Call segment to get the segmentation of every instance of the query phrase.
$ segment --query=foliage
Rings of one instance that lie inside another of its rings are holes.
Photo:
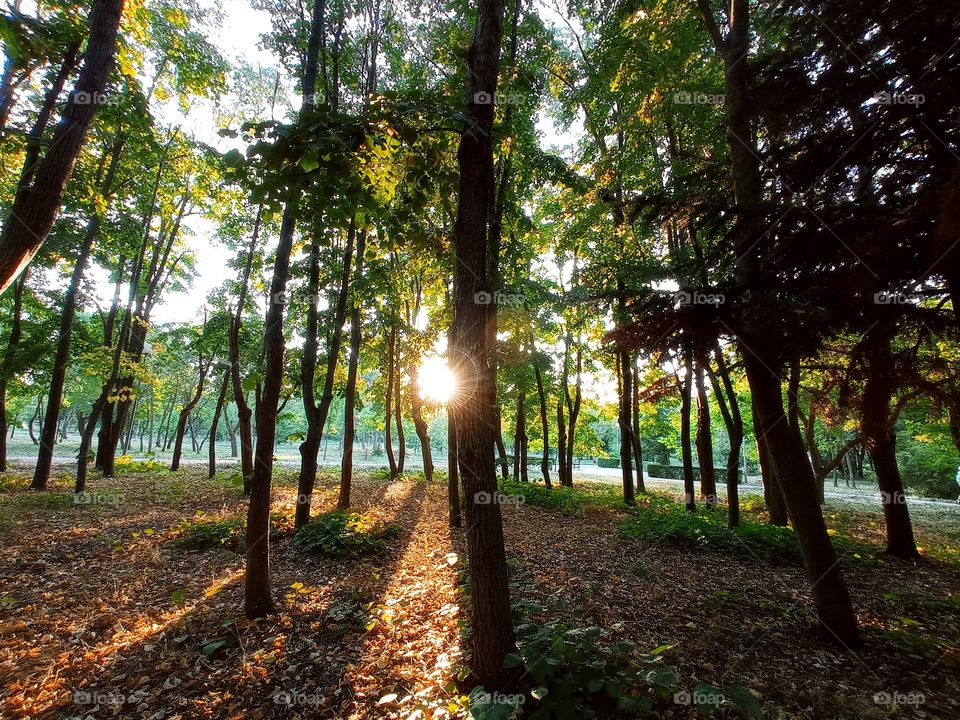
[[[576,514],[580,512],[580,499],[576,490],[564,487],[554,487],[549,489],[539,483],[515,481],[509,479],[499,481],[499,492],[505,496],[518,496],[523,498],[523,503],[548,507],[567,514]]]
[[[293,542],[301,551],[326,557],[340,559],[355,555],[371,555],[384,551],[389,545],[389,541],[398,535],[399,530],[397,526],[384,523],[369,513],[359,513],[340,510],[334,510],[319,515],[298,531]]]
[[[199,551],[221,548],[236,550],[240,548],[242,541],[241,533],[243,528],[243,521],[239,518],[229,518],[208,520],[201,516],[196,519],[183,521],[179,528],[179,536],[176,541],[176,546],[184,550]]]

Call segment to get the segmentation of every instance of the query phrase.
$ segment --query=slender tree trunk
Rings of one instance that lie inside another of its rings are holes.
[[[743,423],[738,400],[730,378],[729,372],[719,347],[715,350],[718,368],[717,373],[713,372],[709,363],[705,364],[715,391],[715,396],[728,434],[730,449],[727,460],[726,471],[726,480],[728,511],[728,525],[732,528],[738,527],[740,523],[739,488],[740,462],[744,433]],[[716,382],[719,376],[720,383]]]
[[[22,317],[23,295],[28,275],[26,270],[17,280],[14,285],[14,296],[10,329],[7,344],[0,367],[0,472],[7,471],[7,438],[8,420],[6,407],[7,385],[9,379],[12,374],[14,360],[22,335]]]
[[[632,389],[632,417],[633,429],[631,441],[635,459],[636,487],[637,491],[646,494],[643,465],[643,455],[640,426],[639,372],[636,362],[631,359]]]
[[[687,347],[684,351],[686,373],[681,386],[681,444],[682,466],[685,495],[685,504],[688,511],[692,512],[696,511],[696,499],[692,459],[691,436],[692,389],[694,385],[692,356],[690,351]]]
[[[618,421],[620,438],[620,457],[623,499],[626,505],[636,505],[633,481],[633,467],[632,460],[633,442],[632,438],[633,426],[632,414],[633,404],[633,374],[631,368],[632,363],[629,352],[621,349],[618,353],[617,361],[619,380],[619,391],[618,395],[619,411]]]
[[[457,455],[456,440],[457,435],[453,417],[448,405],[447,413],[448,429],[447,437],[448,447],[448,505],[449,527],[454,528],[460,528],[462,524],[459,486],[458,459]]]
[[[211,425],[209,435],[208,458],[208,477],[212,479],[216,474],[216,440],[220,417],[224,409],[226,396],[230,383],[230,368],[226,369],[214,413],[211,421]]]
[[[345,509],[350,507],[352,486],[354,442],[356,433],[355,421],[356,391],[360,352],[362,343],[362,316],[358,297],[350,311],[350,352],[345,397],[343,447],[338,508]],[[358,234],[355,275],[358,280],[361,276],[365,249],[366,233],[362,229]],[[388,429],[391,418],[386,417]]]
[[[696,445],[700,474],[700,483],[701,495],[708,507],[716,507],[718,503],[713,453],[712,432],[709,403],[704,380],[703,364],[698,363],[695,369],[695,378],[697,394],[697,420]]]
[[[493,291],[488,282],[491,266],[496,268],[497,258],[489,256],[488,230],[494,187],[492,138],[494,105],[476,103],[477,97],[496,97],[504,6],[502,0],[479,0],[475,34],[468,55],[468,113],[476,130],[462,134],[457,158],[460,170],[458,210],[455,231],[454,319],[452,371],[460,380],[461,391],[453,399],[459,469],[467,507],[467,543],[471,592],[473,682],[491,692],[503,691],[509,684],[513,673],[504,667],[504,657],[515,649],[500,503],[490,501],[498,496],[494,453],[497,437],[496,367],[490,362],[496,343],[496,305],[475,303],[476,293]]]
[[[410,374],[411,382],[410,390],[411,408],[411,413],[421,450],[422,461],[426,482],[432,482],[434,467],[427,424],[423,417],[422,407],[423,403],[420,396],[418,379],[415,369],[411,368]]]
[[[182,447],[188,419],[202,396],[208,371],[212,362],[212,357],[205,364],[201,353],[199,362],[200,370],[198,382],[194,395],[186,404],[179,414],[175,435],[175,442],[170,471],[179,471],[182,452]]]
[[[6,290],[43,244],[54,223],[67,182],[71,175],[74,163],[83,145],[87,130],[101,99],[114,63],[117,37],[124,0],[94,0],[89,15],[90,35],[86,46],[83,66],[45,157],[39,162],[30,187],[17,194],[8,216],[14,220],[7,223],[0,238],[0,293]]]
[[[387,339],[387,363],[384,426],[384,440],[385,452],[388,459],[391,480],[396,479],[399,473],[392,442],[393,409],[395,374],[395,365],[396,327],[392,322]]]
[[[405,435],[402,423],[402,406],[401,402],[402,394],[402,376],[400,358],[397,358],[394,364],[395,368],[394,389],[394,410],[397,433],[398,449],[398,461],[397,465],[398,475],[404,472],[406,456],[406,446]]]
[[[558,476],[558,481],[561,487],[568,487],[572,486],[569,469],[566,464],[566,427],[563,409],[563,400],[558,400],[557,409],[558,437],[557,436]]]
[[[317,461],[317,450],[323,437],[323,432],[334,395],[334,385],[343,337],[343,328],[346,318],[353,254],[357,231],[355,222],[352,218],[348,226],[346,243],[342,259],[340,282],[333,322],[327,349],[325,380],[319,402],[316,406],[313,417],[308,416],[308,427],[307,436],[301,448],[301,470],[298,482],[298,494],[295,518],[295,528],[299,529],[310,520],[311,501],[316,479]]]
[[[509,475],[509,466],[504,439],[503,438],[501,412],[499,406],[494,409],[495,415],[496,435],[494,440],[501,468],[501,472],[503,480],[507,479]]]
[[[535,364],[534,368],[537,387],[539,406],[539,413],[543,443],[542,457],[540,467],[546,488],[551,488],[550,467],[550,450],[549,433],[550,425],[545,391],[540,366]]]

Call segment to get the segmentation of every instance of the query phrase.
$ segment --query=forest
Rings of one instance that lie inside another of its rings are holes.
[[[4,0],[0,19],[0,718],[553,720],[717,717],[830,720],[960,718],[960,6],[953,0],[235,0]]]

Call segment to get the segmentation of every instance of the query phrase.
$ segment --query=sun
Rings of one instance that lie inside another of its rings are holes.
[[[442,404],[448,402],[455,392],[456,386],[456,380],[443,358],[435,356],[426,359],[422,362],[417,375],[420,394],[424,399]]]

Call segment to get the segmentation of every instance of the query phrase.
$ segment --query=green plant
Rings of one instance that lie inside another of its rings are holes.
[[[620,465],[620,458],[612,458],[596,457],[596,463],[599,468],[608,468],[606,469],[618,468]]]
[[[385,524],[371,515],[339,510],[334,510],[320,515],[299,530],[294,539],[294,543],[301,551],[333,558],[343,558],[354,554],[364,555],[375,554],[387,548],[390,539],[399,533],[399,528],[391,524]]]
[[[115,471],[121,474],[140,472],[167,472],[168,468],[164,462],[159,461],[152,459],[140,460],[136,460],[131,456],[126,454],[120,456],[115,459]]]
[[[628,641],[611,642],[612,630],[601,627],[570,627],[556,620],[543,623],[525,623],[517,626],[517,652],[505,656],[506,668],[523,668],[523,683],[513,695],[491,694],[478,687],[470,695],[471,715],[479,720],[499,720],[511,717],[521,705],[526,719],[535,720],[594,718],[634,718],[651,713],[657,701],[665,701],[672,696],[680,677],[672,670],[663,666],[659,652],[636,656],[633,643]]]
[[[522,482],[510,480],[501,480],[499,484],[500,494],[522,497],[524,504],[543,506],[551,508],[567,514],[578,514],[580,510],[580,497],[575,489],[564,487],[555,487],[549,489],[542,485],[531,482]]]
[[[213,520],[199,518],[192,521],[184,521],[180,527],[180,536],[175,543],[179,548],[187,550],[205,550],[218,548],[239,549],[242,543],[241,532],[244,522],[239,518],[233,518]]]

